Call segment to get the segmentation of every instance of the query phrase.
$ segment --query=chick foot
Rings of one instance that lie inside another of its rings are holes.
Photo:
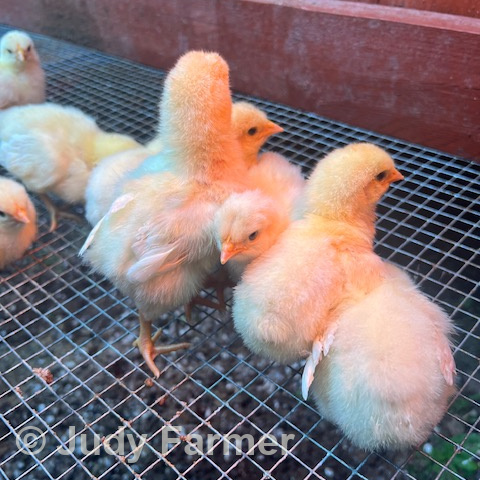
[[[50,224],[49,233],[55,231],[58,225],[58,217],[62,216],[81,223],[82,219],[79,216],[70,212],[60,209],[56,206],[54,204],[46,194],[42,194],[40,197],[45,205],[50,217]]]
[[[158,329],[156,333],[152,336],[151,333],[151,322],[145,320],[140,317],[140,331],[138,339],[133,342],[133,346],[138,348],[147,365],[156,378],[160,377],[160,372],[154,361],[158,355],[172,352],[177,350],[189,348],[191,343],[180,343],[168,345],[163,345],[156,348],[154,344],[162,334],[162,328]]]

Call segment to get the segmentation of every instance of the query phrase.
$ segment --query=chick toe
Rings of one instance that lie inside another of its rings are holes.
[[[156,333],[152,336],[151,333],[151,323],[142,319],[140,321],[140,330],[139,337],[133,342],[133,346],[138,348],[148,367],[157,379],[160,375],[160,372],[154,361],[158,355],[172,352],[177,350],[189,348],[191,344],[186,342],[159,346],[155,347],[155,342],[159,339],[162,334],[162,328],[158,329]]]

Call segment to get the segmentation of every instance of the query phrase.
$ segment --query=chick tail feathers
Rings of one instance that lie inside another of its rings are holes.
[[[456,374],[456,367],[454,359],[451,350],[449,342],[443,337],[439,339],[440,344],[438,353],[441,370],[447,385],[453,386],[454,382],[454,378]]]
[[[314,379],[314,374],[316,367],[321,360],[322,350],[322,344],[317,339],[313,344],[312,352],[308,358],[306,362],[302,376],[302,396],[304,400],[307,400],[310,387]]]
[[[304,400],[307,400],[310,387],[314,379],[315,370],[317,366],[322,358],[322,352],[325,357],[330,349],[334,340],[334,336],[337,325],[334,324],[328,328],[323,338],[318,338],[313,342],[312,351],[306,362],[302,376],[302,395]]]

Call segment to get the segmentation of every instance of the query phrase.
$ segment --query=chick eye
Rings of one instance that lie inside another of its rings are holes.
[[[375,177],[377,181],[382,181],[387,176],[388,172],[389,171],[385,170],[376,175],[376,177]]]
[[[258,234],[260,232],[256,231],[252,233],[248,237],[250,241],[252,241],[256,239],[258,235]]]
[[[31,50],[31,45],[29,45],[27,49],[28,52],[32,51]]]
[[[248,135],[252,136],[256,134],[257,132],[257,127],[253,127],[251,128],[247,131]]]
[[[2,219],[6,217],[6,213],[2,211],[0,211],[0,219]]]
[[[7,49],[7,51],[10,55],[11,54],[14,52],[10,49]]]

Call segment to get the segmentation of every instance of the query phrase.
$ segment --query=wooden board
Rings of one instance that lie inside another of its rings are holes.
[[[217,50],[229,61],[233,89],[317,113],[327,117],[469,158],[480,160],[480,20],[459,16],[334,0],[236,0],[171,0],[159,2],[152,0],[118,0],[114,2],[107,0],[25,0],[21,3],[0,0],[2,19],[10,24],[70,40],[161,68],[170,68],[181,53],[191,49]]]

